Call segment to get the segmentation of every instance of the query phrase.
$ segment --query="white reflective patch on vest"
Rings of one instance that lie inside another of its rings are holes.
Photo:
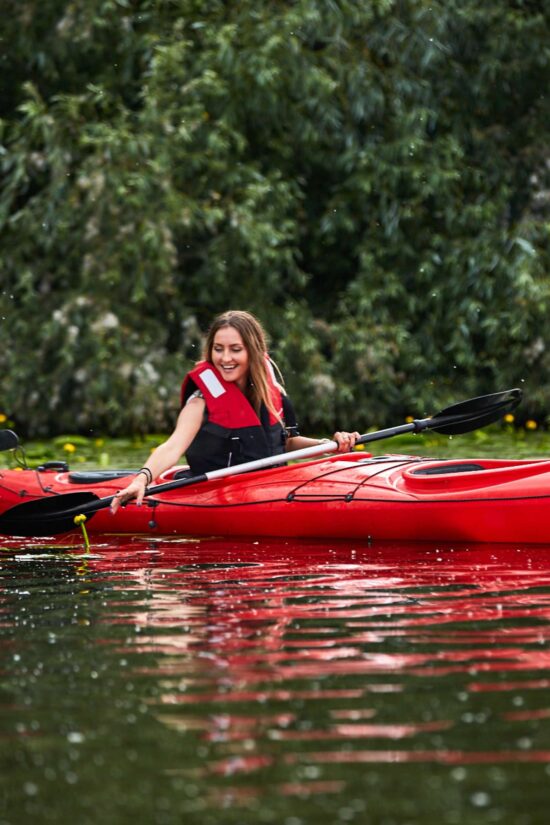
[[[219,397],[226,391],[212,369],[207,369],[200,374],[201,378],[211,395],[215,398]]]

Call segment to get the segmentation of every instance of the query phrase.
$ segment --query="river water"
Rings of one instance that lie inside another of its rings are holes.
[[[52,545],[1,540],[0,823],[132,823],[216,823],[298,825],[305,823],[515,823],[522,825],[546,822],[550,795],[550,548],[509,546],[381,545],[271,541],[96,539],[86,555],[78,538]]]

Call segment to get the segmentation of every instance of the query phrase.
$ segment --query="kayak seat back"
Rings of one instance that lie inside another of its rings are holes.
[[[100,470],[80,471],[70,472],[68,478],[69,482],[74,484],[87,485],[99,484],[116,479],[122,478],[137,473],[137,470],[133,469],[127,470],[121,469],[119,470]]]
[[[475,463],[459,463],[455,464],[446,464],[442,466],[431,466],[429,467],[416,469],[411,471],[411,475],[432,475],[456,473],[467,473],[487,469],[483,465]]]

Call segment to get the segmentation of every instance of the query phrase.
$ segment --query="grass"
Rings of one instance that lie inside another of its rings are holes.
[[[448,437],[429,432],[419,435],[404,435],[366,445],[369,451],[377,455],[389,453],[401,453],[446,458],[485,457],[516,458],[550,458],[550,433],[537,430],[531,431],[497,424],[465,435]],[[28,464],[33,467],[50,460],[65,460],[74,468],[137,468],[142,466],[150,452],[167,437],[161,433],[143,437],[115,438],[88,438],[71,433],[51,439],[26,441],[23,446]],[[0,453],[0,468],[15,467],[16,463],[13,452]]]

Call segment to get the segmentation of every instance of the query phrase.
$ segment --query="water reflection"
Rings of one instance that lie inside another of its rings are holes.
[[[73,543],[48,548],[31,542],[3,542],[1,620],[4,661],[0,714],[3,732],[19,756],[3,765],[6,796],[16,811],[54,819],[61,812],[93,817],[117,793],[117,822],[147,813],[143,821],[176,822],[183,812],[213,823],[220,804],[234,822],[347,821],[398,821],[432,816],[440,822],[483,821],[539,822],[545,813],[550,757],[549,649],[550,549],[542,547],[352,546],[316,543],[115,539],[95,546],[87,557]],[[52,790],[52,777],[80,790],[61,801]],[[106,754],[116,766],[114,778],[104,782]],[[529,787],[528,811],[523,801]]]

